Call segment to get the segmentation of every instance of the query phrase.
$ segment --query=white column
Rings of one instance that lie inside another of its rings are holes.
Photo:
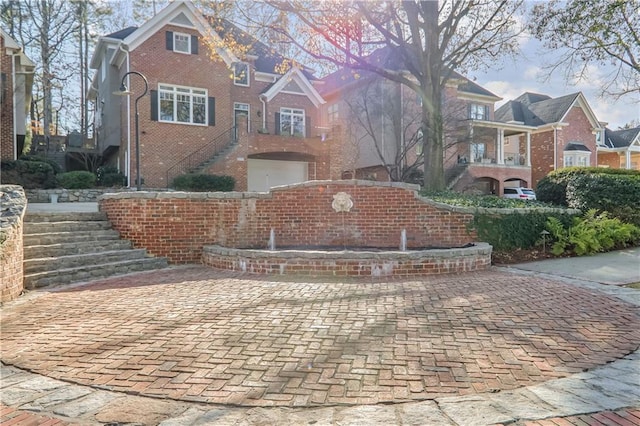
[[[626,162],[625,163],[625,168],[627,169],[631,169],[631,151],[627,150],[625,154],[625,158]]]
[[[468,162],[470,163],[475,161],[474,157],[473,156],[472,147],[471,149],[473,142],[474,144],[473,136],[474,138],[474,130],[473,125],[470,125],[470,136],[469,138],[470,142],[468,148]]]
[[[504,129],[497,129],[497,163],[501,165],[504,165]]]
[[[526,132],[526,163],[527,167],[531,167],[531,134],[530,132]]]

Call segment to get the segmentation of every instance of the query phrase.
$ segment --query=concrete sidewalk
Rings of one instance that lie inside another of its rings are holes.
[[[635,247],[606,253],[602,253],[591,256],[551,259],[520,264],[510,265],[509,268],[546,274],[548,275],[581,280],[590,282],[613,285],[623,285],[635,283],[640,283],[640,247]]]

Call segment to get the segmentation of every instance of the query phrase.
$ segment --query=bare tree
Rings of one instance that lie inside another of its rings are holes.
[[[522,0],[484,0],[406,1],[376,2],[335,0],[322,2],[301,0],[277,1],[267,1],[270,6],[288,16],[286,28],[277,21],[271,22],[269,28],[315,59],[330,63],[337,67],[368,71],[404,85],[416,92],[422,98],[421,125],[424,148],[425,187],[432,189],[443,189],[445,184],[443,164],[444,142],[442,103],[444,86],[455,71],[481,67],[498,56],[516,52],[518,30],[515,15],[521,6]],[[372,52],[387,46],[394,58],[382,58]]]

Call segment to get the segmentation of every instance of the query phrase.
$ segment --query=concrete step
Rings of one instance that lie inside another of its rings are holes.
[[[55,257],[77,254],[90,253],[94,253],[104,251],[122,250],[131,249],[131,242],[126,240],[112,239],[103,239],[92,241],[77,241],[62,243],[57,243],[42,245],[24,245],[24,258],[29,259]]]
[[[25,214],[24,223],[51,222],[85,221],[106,221],[107,217],[105,213],[99,212],[69,212],[47,213],[31,213],[29,212]]]
[[[132,249],[130,250],[120,250],[110,251],[54,257],[29,259],[24,260],[23,265],[25,274],[40,272],[51,270],[53,266],[57,269],[64,269],[108,263],[112,263],[124,260],[143,259],[146,255],[146,249]]]
[[[34,234],[66,232],[91,231],[104,230],[111,229],[111,224],[107,221],[64,221],[62,222],[32,222],[24,224],[24,230],[23,235],[29,235]]]
[[[29,246],[44,245],[78,242],[113,240],[119,239],[119,234],[116,230],[109,229],[75,232],[57,232],[33,234],[29,234],[23,235],[23,243],[25,247]],[[31,225],[26,225],[25,228],[27,228]]]
[[[79,267],[60,269],[43,272],[25,274],[24,279],[24,288],[30,289],[81,282],[135,272],[159,269],[167,267],[167,262],[165,258],[160,258],[146,257],[146,258],[116,262],[81,266]]]

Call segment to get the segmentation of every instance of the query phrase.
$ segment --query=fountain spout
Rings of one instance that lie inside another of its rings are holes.
[[[402,251],[406,251],[407,249],[407,244],[406,229],[402,229],[401,232],[400,250]]]
[[[275,232],[273,228],[271,228],[270,233],[270,235],[268,245],[268,249],[272,251],[275,250]]]

